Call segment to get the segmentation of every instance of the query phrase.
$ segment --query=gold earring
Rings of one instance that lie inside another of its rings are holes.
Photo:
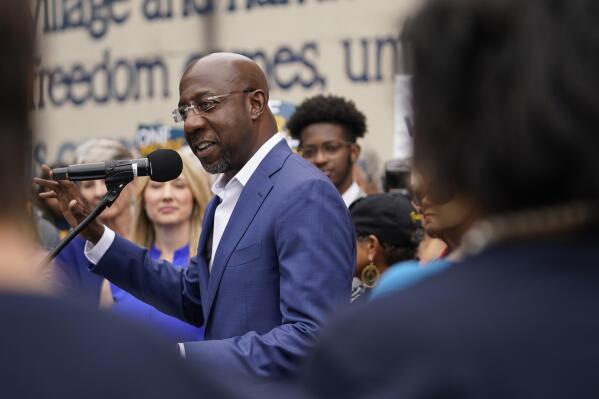
[[[369,288],[373,288],[376,284],[380,276],[380,272],[374,263],[372,259],[370,259],[370,263],[363,268],[361,273],[360,278],[364,285]]]

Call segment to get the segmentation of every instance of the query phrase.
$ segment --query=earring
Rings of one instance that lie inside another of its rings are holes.
[[[369,288],[373,288],[376,284],[380,276],[380,272],[378,268],[374,265],[373,260],[369,258],[370,264],[366,265],[362,270],[360,278],[364,285]]]

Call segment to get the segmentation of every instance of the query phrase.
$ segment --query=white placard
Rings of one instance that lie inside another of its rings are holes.
[[[395,82],[395,124],[394,145],[393,158],[404,160],[412,157],[412,139],[413,125],[411,101],[411,75],[396,75]]]

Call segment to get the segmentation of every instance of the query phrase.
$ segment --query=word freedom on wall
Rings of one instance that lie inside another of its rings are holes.
[[[59,108],[68,105],[79,107],[88,103],[99,104],[114,102],[118,103],[159,98],[166,99],[171,97],[169,78],[171,73],[167,59],[161,56],[142,57],[138,58],[114,57],[109,49],[105,49],[98,60],[90,65],[77,62],[67,66],[43,66],[39,61],[34,72],[34,79],[31,108],[42,109],[48,106]],[[232,51],[245,55],[257,62],[265,72],[272,88],[287,91],[296,88],[325,90],[327,86],[327,78],[321,71],[319,66],[320,54],[318,42],[306,42],[296,46],[280,45],[270,52],[265,50],[247,50],[233,49]],[[342,75],[353,84],[366,84],[391,79],[396,69],[397,51],[397,39],[394,35],[374,38],[342,39],[339,43],[343,56],[343,68]],[[193,60],[205,54],[194,53],[189,55],[183,65],[178,66],[177,75]]]
[[[161,56],[131,59],[113,57],[110,50],[105,50],[101,59],[92,65],[76,63],[66,67],[61,66],[49,67],[38,64],[35,69],[31,108],[42,109],[48,106],[61,107],[68,105],[79,107],[87,103],[102,104],[110,102],[124,102],[158,98],[166,99],[170,97],[169,82],[170,71],[167,61]],[[318,47],[316,43],[308,42],[295,49],[290,46],[284,45],[277,48],[271,53],[264,51],[235,51],[254,59],[266,72],[271,84],[283,90],[288,90],[296,86],[310,88],[314,86],[325,87],[326,81],[317,68],[315,62],[318,55]],[[181,69],[194,59],[199,58],[203,54],[191,54]]]

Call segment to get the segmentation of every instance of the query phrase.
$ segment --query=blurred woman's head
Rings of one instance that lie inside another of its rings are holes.
[[[548,6],[546,1],[472,1],[442,0],[430,2],[410,25],[407,33],[413,49],[414,68],[413,87],[414,131],[414,156],[416,168],[442,192],[453,192],[474,201],[482,216],[487,216],[563,204],[573,201],[597,201],[599,197],[599,118],[599,64],[596,13],[598,4],[595,0],[563,1]]]
[[[208,177],[199,163],[186,146],[178,151],[183,161],[183,172],[176,180],[162,183],[152,181],[148,178],[139,178],[134,210],[134,232],[133,241],[148,248],[153,245],[156,237],[155,232],[157,228],[174,228],[181,227],[190,229],[190,253],[193,257],[197,251],[196,245],[199,239],[203,212],[211,196],[208,184]]]
[[[119,141],[110,139],[92,139],[84,142],[78,146],[75,153],[76,157],[76,163],[94,163],[107,161],[129,159],[133,158],[133,154]],[[119,219],[125,220],[129,223],[132,210],[132,198],[134,191],[131,184],[123,189],[119,197],[113,205],[103,211],[98,219],[103,223],[110,225],[116,223],[118,224]],[[97,205],[107,192],[106,186],[104,180],[92,180],[80,182],[80,190],[82,194],[93,206]]]
[[[406,197],[400,194],[384,193],[371,195],[360,199],[354,202],[349,209],[356,232],[357,242],[357,252],[355,276],[368,285],[374,285],[378,276],[393,264],[410,259],[414,259],[418,245],[422,235],[421,229],[414,217],[414,210]]]

